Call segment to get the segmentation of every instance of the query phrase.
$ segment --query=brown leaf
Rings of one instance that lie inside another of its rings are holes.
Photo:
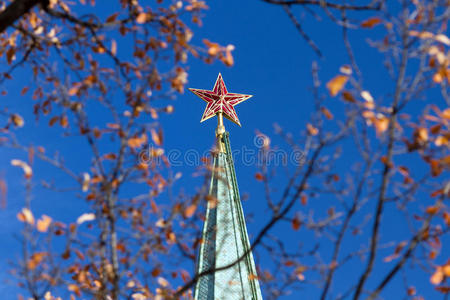
[[[344,75],[337,75],[326,84],[326,86],[329,91],[330,95],[334,97],[335,96],[343,89],[348,80],[348,76]]]
[[[264,175],[262,175],[262,174],[258,172],[258,173],[255,174],[255,179],[259,181],[263,181],[264,179]]]
[[[347,91],[343,91],[342,94],[342,98],[346,101],[353,103],[357,102],[356,101],[354,97],[351,92]]]
[[[332,120],[333,118],[333,114],[325,107],[321,107],[321,111],[325,116],[328,120]]]
[[[103,159],[108,160],[115,160],[117,158],[116,154],[112,153],[108,153],[104,155],[103,154]]]
[[[111,15],[106,19],[106,23],[114,22],[116,19],[119,13],[117,12]]]
[[[373,17],[366,20],[361,23],[361,27],[366,28],[372,28],[377,25],[381,23],[383,21],[379,18],[377,17]]]
[[[59,116],[56,116],[52,117],[49,121],[49,126],[51,127],[59,120]]]
[[[22,96],[26,94],[26,93],[29,89],[29,87],[25,86],[26,87],[22,88],[21,93]]]
[[[300,219],[296,216],[296,217],[292,219],[292,223],[291,224],[292,228],[296,231],[300,229],[301,223]]]
[[[154,277],[156,277],[160,275],[161,273],[161,269],[158,267],[156,267],[152,270],[151,275]]]

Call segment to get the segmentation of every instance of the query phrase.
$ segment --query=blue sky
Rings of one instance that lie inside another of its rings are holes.
[[[242,128],[228,121],[225,125],[230,134],[232,148],[258,150],[254,143],[255,134],[259,131],[272,137],[272,144],[287,148],[282,140],[274,135],[274,123],[297,136],[306,127],[313,108],[311,67],[314,60],[318,63],[322,85],[336,75],[341,65],[350,63],[343,46],[341,30],[324,15],[319,23],[310,16],[302,20],[303,27],[322,51],[324,58],[319,58],[301,37],[282,9],[259,1],[228,1],[210,1],[201,29],[194,27],[194,42],[200,45],[203,38],[225,45],[230,44],[235,46],[233,53],[235,65],[229,68],[218,62],[208,65],[192,58],[189,63],[188,87],[207,89],[212,89],[218,73],[222,75],[229,91],[254,95],[251,99],[238,105],[236,109]],[[212,119],[200,124],[200,119],[206,103],[187,90],[172,103],[175,108],[174,114],[161,116],[164,132],[164,148],[168,151],[178,151],[182,154],[192,150],[202,153],[213,146],[216,121]],[[69,164],[81,173],[90,165],[84,159],[89,153],[79,144],[85,142],[78,138],[64,139],[57,128],[48,129],[44,120],[41,125],[33,121],[31,99],[19,95],[23,82],[29,81],[28,76],[19,71],[16,75],[17,80],[3,87],[9,91],[8,96],[2,96],[2,101],[24,115],[27,123],[19,136],[31,144],[45,144],[50,151],[60,149]],[[18,243],[12,235],[19,233],[20,225],[15,216],[23,206],[23,178],[20,170],[9,166],[11,159],[27,157],[17,151],[0,148],[0,176],[8,181],[8,204],[6,209],[0,211],[0,240],[7,246],[0,249],[0,269],[7,270],[7,260],[17,259]],[[366,44],[368,39],[376,40],[382,38],[382,31],[378,29],[349,31],[356,58],[364,76],[364,88],[370,91],[377,101],[386,101],[387,90],[393,90],[392,82],[382,64],[383,55]],[[258,169],[253,165],[245,164],[237,158],[236,169],[241,195],[249,195],[243,205],[245,214],[253,219],[248,225],[250,235],[255,235],[271,216],[265,202],[261,184],[253,178]],[[75,197],[69,198],[39,189],[39,193],[33,198],[33,210],[36,216],[44,213],[62,220],[73,221],[87,209],[85,203]],[[173,168],[174,173],[180,171],[183,175],[175,189],[192,195],[200,185],[203,179],[190,175],[196,171],[196,166],[183,164]],[[302,242],[307,248],[313,245],[315,236],[305,234],[300,238],[309,240],[296,240],[296,233],[283,225],[276,228],[275,233],[283,235],[293,243]],[[423,296],[433,295],[427,276],[415,278],[420,292]],[[312,299],[316,292],[306,288],[282,299]],[[343,112],[342,102],[332,97],[327,100],[327,106],[336,116]],[[386,299],[398,299],[401,281],[395,280],[387,290]],[[9,299],[14,299],[18,289],[0,282],[0,292]],[[69,180],[57,172],[46,167],[45,178],[53,176],[64,186],[70,186]],[[353,162],[354,149],[346,148],[339,167],[344,168]],[[356,262],[345,271],[345,276],[337,278],[337,284],[360,274],[360,267],[356,273],[351,270],[360,262]],[[306,208],[319,210],[324,205],[328,205],[327,200],[322,199]],[[396,227],[395,216],[391,216],[388,226]],[[364,21],[372,13],[360,13],[359,18]],[[0,278],[5,279],[10,276],[3,270]],[[265,259],[263,255],[258,261],[263,267]],[[40,163],[36,161],[33,169],[39,170]],[[294,8],[297,15],[304,14],[300,9]],[[359,247],[361,241],[355,239],[355,247]],[[416,170],[420,173],[426,170],[422,167]],[[390,238],[399,240],[393,232]],[[298,206],[294,210],[306,209]],[[404,233],[405,227],[398,231]],[[429,97],[438,97],[435,93]],[[392,253],[392,248],[385,253]]]

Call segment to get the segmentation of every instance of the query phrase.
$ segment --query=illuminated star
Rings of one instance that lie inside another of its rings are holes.
[[[200,122],[204,121],[215,116],[216,114],[221,113],[227,118],[238,125],[241,126],[240,122],[237,116],[234,106],[252,97],[252,95],[241,94],[233,93],[229,93],[226,88],[225,84],[220,73],[219,74],[212,91],[200,89],[189,88],[189,90],[208,103],[207,105]]]

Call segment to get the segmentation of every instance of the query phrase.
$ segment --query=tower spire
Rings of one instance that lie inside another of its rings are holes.
[[[213,168],[209,190],[209,194],[213,201],[208,201],[205,222],[203,229],[201,246],[197,264],[197,274],[203,274],[196,283],[194,295],[195,300],[262,300],[261,292],[248,236],[241,202],[237,182],[229,139],[229,133],[225,131],[223,120],[224,116],[240,126],[240,122],[234,109],[235,105],[248,99],[251,95],[228,93],[220,73],[212,91],[193,89],[189,89],[208,103],[200,122],[217,115],[218,119],[218,125],[216,131],[216,135],[219,151],[214,154]]]

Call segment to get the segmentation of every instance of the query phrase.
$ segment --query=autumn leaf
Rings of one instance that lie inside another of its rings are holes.
[[[301,223],[301,221],[297,216],[293,218],[291,224],[292,228],[296,231],[300,229]]]
[[[447,120],[450,120],[450,108],[445,109],[441,114],[441,117]]]
[[[436,206],[436,205],[434,206],[428,206],[426,209],[426,213],[432,215],[433,215],[437,214],[440,208],[438,207],[440,206]]]
[[[69,89],[68,94],[69,96],[73,96],[77,93],[81,86],[81,83],[74,83],[72,87]]]
[[[142,146],[143,144],[147,142],[147,136],[144,134],[143,133],[140,137],[136,137],[138,136],[129,139],[128,142],[128,146],[131,148],[138,148]]]
[[[90,183],[90,181],[91,179],[89,174],[87,173],[83,173],[82,180],[82,191],[84,192],[88,191]]]
[[[381,117],[375,118],[373,120],[377,136],[379,136],[387,130],[389,126],[389,120],[388,118],[384,116],[379,116]]]
[[[69,284],[67,287],[69,291],[74,292],[79,298],[81,295],[81,291],[79,286],[75,284]]]
[[[157,280],[158,284],[163,287],[165,287],[169,286],[169,282],[164,278],[162,277],[158,277]]]
[[[306,205],[307,203],[307,196],[306,195],[302,195],[300,201],[302,205]]]
[[[443,280],[444,278],[444,274],[443,270],[441,266],[438,266],[433,274],[430,279],[430,282],[435,285],[436,285],[440,284]]]
[[[33,171],[32,173],[32,168],[25,162],[17,159],[13,159],[12,161],[11,159],[11,165],[16,166],[17,166],[21,167],[24,172],[25,178],[29,179],[30,178],[32,177]]]
[[[141,14],[140,12],[136,18],[136,22],[139,24],[142,24],[146,22],[147,20],[147,14],[145,12],[141,12]]]
[[[388,256],[383,259],[384,262],[389,262],[399,257],[400,253],[407,244],[407,242],[405,241],[403,241],[397,245],[395,249],[393,254]]]
[[[90,221],[92,221],[96,219],[95,214],[91,213],[85,213],[78,217],[76,222],[79,226],[80,225],[85,222]]]
[[[17,214],[17,218],[19,221],[27,223],[31,225],[34,225],[35,221],[34,217],[31,211],[27,208],[24,208]]]
[[[27,266],[30,270],[34,270],[43,260],[47,255],[47,252],[39,252],[32,254],[30,258],[27,262]]]
[[[38,231],[43,232],[43,233],[47,232],[48,228],[50,225],[52,221],[52,218],[46,215],[41,215],[43,216],[39,219],[38,219],[36,227]]]
[[[356,101],[354,97],[351,92],[347,91],[343,91],[342,93],[342,97],[345,101],[353,103],[357,102]]]
[[[104,157],[101,157],[105,160],[115,160],[117,158],[116,154],[112,153],[108,153],[102,156]]]
[[[307,130],[310,135],[314,136],[318,134],[319,130],[315,127],[312,125],[308,123],[307,126]]]
[[[12,124],[16,127],[23,127],[25,122],[24,123],[24,119],[19,115],[17,114],[13,114],[10,116],[10,120]]]
[[[258,173],[255,174],[255,179],[259,181],[263,181],[264,179],[264,175],[262,175],[262,174],[258,172]]]
[[[151,131],[151,134],[152,140],[156,145],[160,146],[162,143],[163,138],[162,136],[163,134],[161,129],[157,130],[159,131],[157,133],[156,130],[152,128],[150,131]]]
[[[333,118],[333,114],[325,107],[321,107],[321,111],[328,120],[332,120]]]
[[[348,65],[344,65],[340,67],[339,71],[344,74],[346,75],[350,75],[352,74],[352,70],[350,66]]]
[[[112,40],[111,43],[111,50],[110,50],[112,55],[116,55],[117,51],[117,42],[114,40]]]
[[[335,96],[343,89],[349,78],[345,75],[337,75],[326,84],[326,86],[329,91],[330,95],[334,97]]]
[[[220,45],[216,43],[210,42],[209,40],[205,39],[204,38],[203,42],[208,48],[208,54],[211,56],[216,56],[220,51]]]
[[[372,17],[362,22],[361,25],[362,28],[372,28],[377,25],[381,23],[383,21],[380,18],[376,17]]]
[[[375,101],[374,100],[371,94],[369,93],[371,92],[366,91],[362,91],[361,93],[361,97],[366,101],[371,103]]]
[[[153,277],[157,277],[162,273],[161,269],[162,268],[156,267],[152,270],[151,274]]]
[[[185,209],[184,214],[186,218],[189,218],[193,216],[197,208],[197,206],[193,204],[189,206]]]

